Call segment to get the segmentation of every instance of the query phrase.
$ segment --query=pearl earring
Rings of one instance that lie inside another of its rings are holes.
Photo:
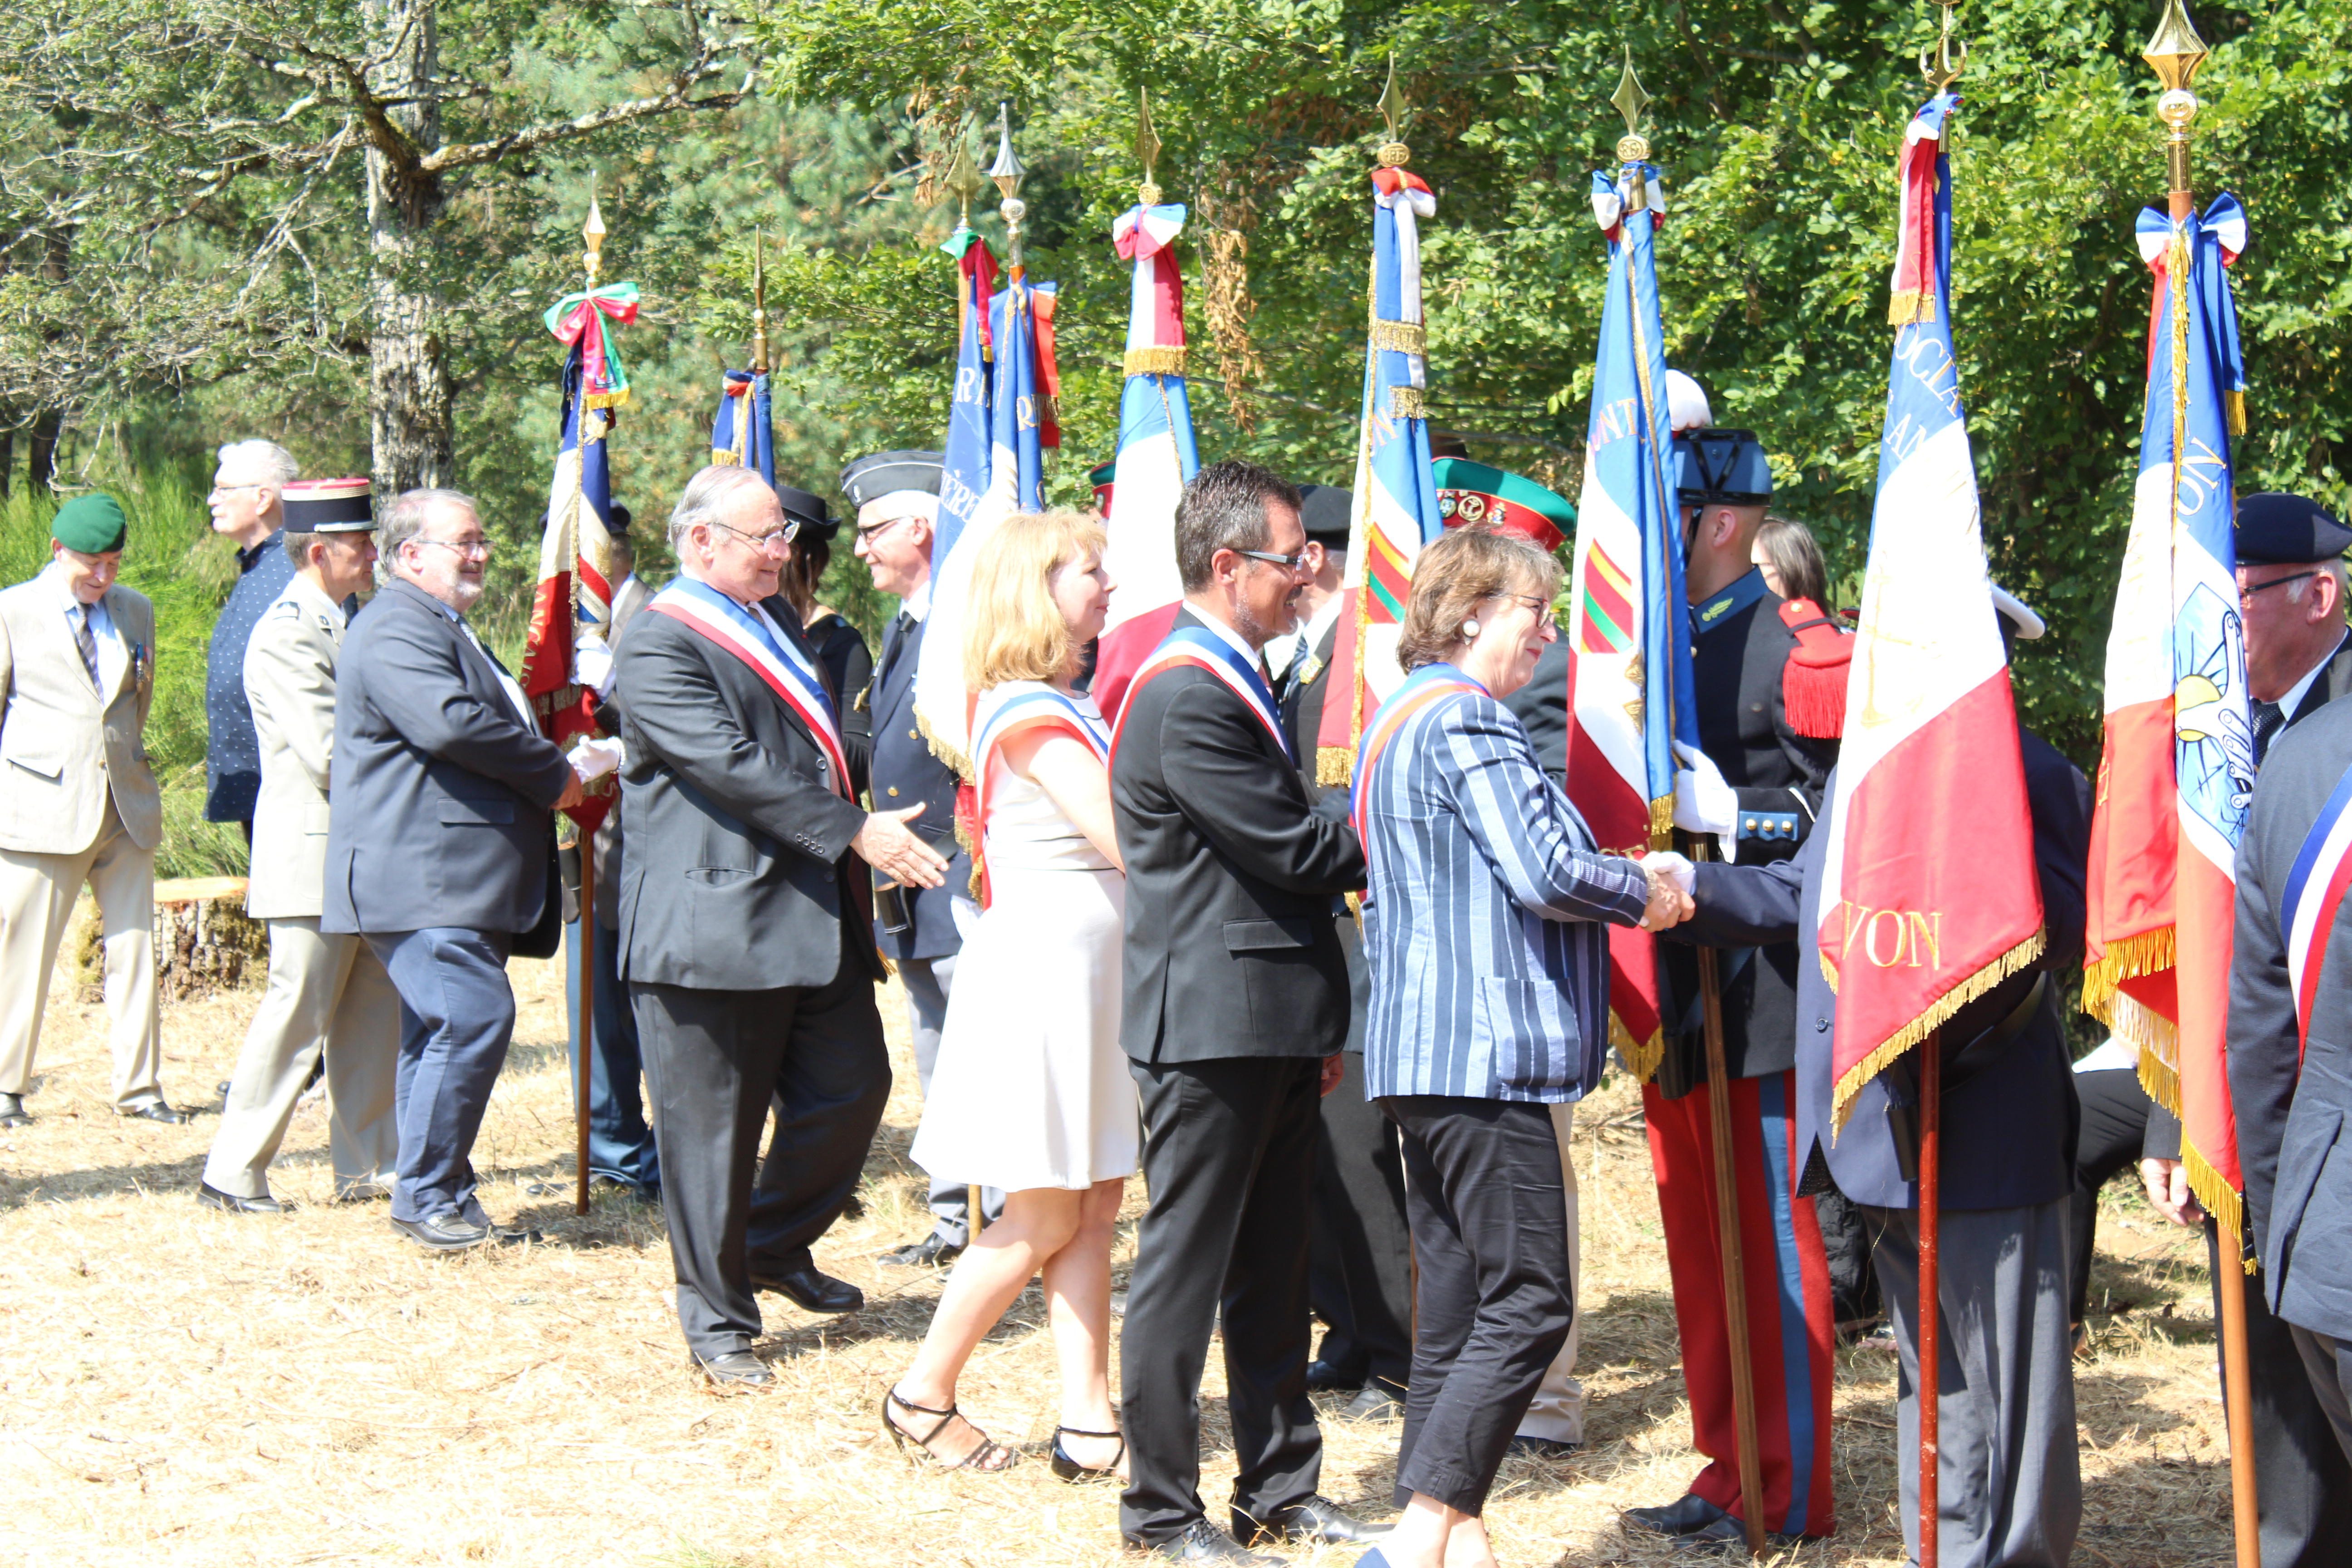
[[[1465,641],[1475,639],[1481,633],[1481,625],[1475,618],[1465,620],[1461,628],[1462,637]]]

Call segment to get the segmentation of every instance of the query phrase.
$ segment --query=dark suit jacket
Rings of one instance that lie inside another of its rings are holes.
[[[2261,769],[2236,862],[2237,893],[2228,1031],[2228,1070],[2250,1226],[2262,1259],[2267,1300],[2276,1316],[2320,1333],[2352,1339],[2352,1158],[2337,1161],[2352,1115],[2352,918],[2338,918],[2324,950],[2307,1047],[2301,1046],[2286,962],[2282,906],[2289,870],[2325,801],[2352,766],[2352,703],[2332,703],[2276,740]],[[2305,897],[2316,897],[2323,869]]]
[[[835,980],[842,962],[844,921],[856,931],[850,948],[877,981],[886,975],[869,928],[870,870],[848,847],[867,816],[853,796],[865,783],[866,743],[845,735],[853,799],[835,793],[824,752],[803,721],[742,661],[667,615],[648,611],[631,626],[618,653],[614,692],[628,758],[622,773],[623,806],[629,826],[617,909],[620,974],[628,981],[737,992],[821,985]],[[763,603],[782,635],[808,653],[793,611],[780,596]]]
[[[926,623],[918,622],[901,637],[895,620],[884,632],[880,660],[874,668],[866,701],[872,724],[872,805],[877,811],[899,810],[921,802],[926,810],[908,826],[950,859],[941,887],[932,889],[905,889],[911,929],[895,935],[876,934],[883,951],[895,960],[928,960],[950,956],[961,951],[961,940],[951,913],[950,895],[971,896],[971,861],[953,837],[957,774],[931,751],[917,721],[914,704],[915,676]]]
[[[1332,918],[1334,896],[1362,886],[1365,863],[1352,826],[1311,810],[1296,766],[1278,741],[1229,688],[1206,671],[1179,666],[1129,691],[1110,773],[1117,827],[1127,874],[1122,1045],[1131,1058],[1157,1063],[1234,1058],[1327,1056],[1343,1048],[1349,1019],[1348,974]],[[1188,608],[1175,617],[1177,627],[1204,624]]]
[[[2285,716],[2285,725],[2291,726],[2316,713],[2328,703],[2352,690],[2352,636],[2347,636],[2305,693],[2294,712]]]
[[[534,931],[557,895],[552,807],[573,776],[561,749],[523,722],[498,676],[499,668],[436,600],[397,577],[355,615],[341,646],[330,786],[330,827],[321,930],[330,932],[393,932],[442,926],[523,934]],[[549,941],[518,945],[518,952],[554,951]]]
[[[1948,1086],[1942,1098],[1942,1204],[1963,1209],[2023,1207],[2053,1201],[2072,1192],[2079,1117],[2058,981],[2080,969],[2084,941],[2090,798],[2084,775],[2037,736],[2020,731],[2047,941],[2040,962],[1959,1010],[1939,1031]],[[1903,1179],[1887,1119],[1890,1077],[1883,1073],[1860,1091],[1843,1131],[1830,1138],[1835,1000],[1817,962],[1817,870],[1829,834],[1813,833],[1794,859],[1763,867],[1707,863],[1697,867],[1697,916],[1674,932],[1683,940],[1727,946],[1795,940],[1801,952],[1797,1016],[1798,1147],[1822,1157],[1839,1189],[1856,1203],[1893,1208],[1916,1207],[1916,1187]],[[2023,1028],[1996,1051],[1991,1032],[2029,997],[2039,970],[2053,976]]]

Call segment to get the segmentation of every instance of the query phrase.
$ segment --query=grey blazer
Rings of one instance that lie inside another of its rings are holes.
[[[394,579],[354,616],[342,642],[331,775],[331,816],[321,931],[396,932],[439,926],[523,934],[539,926],[555,889],[552,808],[572,776],[561,749],[522,722],[494,664],[437,602],[405,580]]]

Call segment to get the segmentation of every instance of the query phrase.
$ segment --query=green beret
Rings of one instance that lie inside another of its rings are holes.
[[[121,506],[111,495],[100,490],[77,497],[60,508],[52,520],[52,538],[68,549],[83,554],[101,554],[121,551],[127,538],[127,521]]]

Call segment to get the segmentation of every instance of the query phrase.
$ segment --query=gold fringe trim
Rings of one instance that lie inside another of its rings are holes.
[[[1853,1100],[1864,1085],[1906,1051],[1928,1037],[1964,1005],[1984,994],[2009,977],[2038,961],[2046,947],[2046,930],[2038,929],[2029,938],[2000,956],[1937,1000],[1927,1010],[1879,1046],[1839,1079],[1833,1089],[1832,1142],[1846,1122]]]
[[[2122,982],[2169,970],[2176,964],[2176,929],[2170,924],[2109,942],[2101,957],[2084,969],[2082,1011],[2113,1024],[2105,1014]]]
[[[1183,346],[1154,346],[1125,351],[1122,374],[1127,376],[1146,375],[1181,375],[1185,374],[1186,350]]]
[[[1370,323],[1370,342],[1374,349],[1425,357],[1426,331],[1423,325],[1396,321],[1376,320]]]
[[[2244,392],[2233,390],[2223,393],[2223,397],[2230,433],[2234,437],[2242,437],[2247,431],[2247,415]]]
[[[584,399],[586,406],[593,409],[613,409],[626,405],[632,401],[632,388],[623,387],[614,392],[587,395]]]
[[[1932,292],[1924,290],[1905,290],[1894,292],[1891,297],[1888,319],[1889,324],[1896,326],[1933,322],[1937,320],[1935,297]]]
[[[1675,802],[1672,795],[1650,801],[1649,847],[1654,850],[1664,850],[1672,847],[1673,818]]]
[[[2181,1160],[2191,1189],[2200,1205],[2214,1217],[2228,1247],[2242,1252],[2243,1220],[2242,1194],[2184,1139]],[[2255,1263],[2250,1260],[2243,1262],[2244,1272],[2250,1275],[2257,1271]]]
[[[974,772],[971,760],[965,752],[940,737],[919,706],[915,714],[918,727],[934,756],[956,772],[961,780],[969,783],[973,781]]]
[[[1626,1067],[1638,1083],[1648,1084],[1662,1063],[1664,1051],[1664,1040],[1662,1029],[1652,1033],[1646,1041],[1637,1042],[1616,1011],[1612,1009],[1609,1016],[1610,1043],[1618,1050]]]
[[[1406,385],[1391,385],[1391,416],[1401,419],[1427,419],[1426,402],[1423,388]]]
[[[1335,747],[1319,747],[1317,753],[1317,782],[1319,787],[1340,787],[1351,784],[1354,753],[1346,748]]]

